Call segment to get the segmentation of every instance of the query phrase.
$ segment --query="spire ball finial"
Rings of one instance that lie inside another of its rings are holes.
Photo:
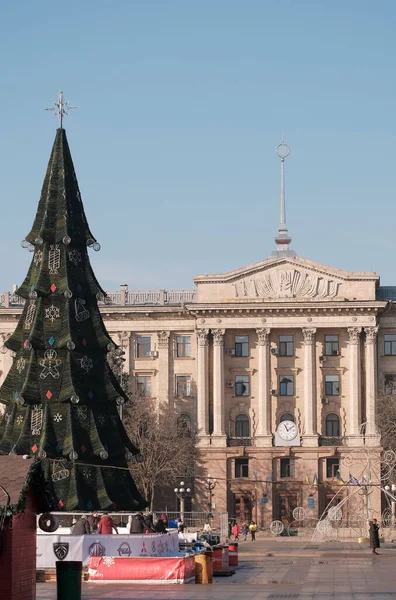
[[[58,116],[59,120],[59,127],[62,128],[63,122],[63,117],[68,115],[70,110],[78,109],[80,106],[71,106],[69,101],[63,101],[63,92],[64,91],[60,90],[58,96],[58,101],[53,103],[53,107],[42,109],[51,112],[55,115],[53,116]]]
[[[284,143],[283,136],[282,137],[282,142],[277,146],[276,151],[277,154],[279,158],[283,161],[289,156],[290,152],[290,147],[286,144]]]

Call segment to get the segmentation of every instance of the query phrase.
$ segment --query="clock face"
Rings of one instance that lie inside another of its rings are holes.
[[[284,421],[279,424],[278,429],[278,433],[281,438],[287,441],[290,441],[294,439],[297,435],[297,428],[296,424],[292,421]]]

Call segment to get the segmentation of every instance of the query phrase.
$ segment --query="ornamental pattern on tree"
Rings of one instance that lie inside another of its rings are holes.
[[[100,249],[89,228],[84,210],[65,131],[58,128],[52,150],[33,226],[21,245],[34,252],[28,273],[17,293],[27,301],[15,331],[4,344],[14,355],[13,364],[0,390],[0,401],[7,407],[0,444],[0,454],[25,454],[40,458],[40,466],[45,478],[49,508],[57,510],[91,510],[95,509],[138,510],[146,506],[128,470],[127,459],[139,452],[129,439],[120,420],[117,405],[128,400],[111,369],[107,367],[107,355],[114,345],[105,327],[98,308],[98,299],[105,296],[94,275],[88,256],[88,248]]]

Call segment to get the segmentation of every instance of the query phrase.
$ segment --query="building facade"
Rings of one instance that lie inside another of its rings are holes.
[[[379,287],[379,276],[371,272],[348,272],[330,268],[280,251],[262,262],[221,275],[202,275],[195,278],[196,290],[132,292],[125,286],[111,294],[101,308],[107,329],[126,350],[126,367],[136,388],[146,395],[148,402],[162,401],[174,406],[188,427],[197,434],[199,456],[193,478],[193,507],[200,510],[227,511],[238,518],[252,517],[265,526],[274,518],[290,524],[293,509],[302,505],[313,518],[322,514],[331,498],[338,493],[338,500],[350,491],[349,485],[340,490],[340,481],[359,476],[369,445],[371,456],[379,457],[380,441],[375,428],[376,397],[396,372],[396,318],[390,300],[394,289]],[[21,300],[14,294],[5,293],[0,296],[0,330],[3,341],[11,334],[22,311]],[[12,356],[3,349],[0,358],[1,382],[10,367]],[[376,489],[370,499],[372,510],[380,514],[380,493]],[[210,499],[204,483],[209,474],[218,481]]]

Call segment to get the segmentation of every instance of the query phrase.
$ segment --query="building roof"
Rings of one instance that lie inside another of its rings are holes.
[[[24,494],[24,488],[29,486],[29,474],[33,464],[32,459],[25,459],[21,456],[13,455],[8,455],[4,456],[0,456],[0,484],[8,494],[10,497],[10,505],[18,505],[21,498]],[[7,496],[0,487],[0,506],[8,504]]]

